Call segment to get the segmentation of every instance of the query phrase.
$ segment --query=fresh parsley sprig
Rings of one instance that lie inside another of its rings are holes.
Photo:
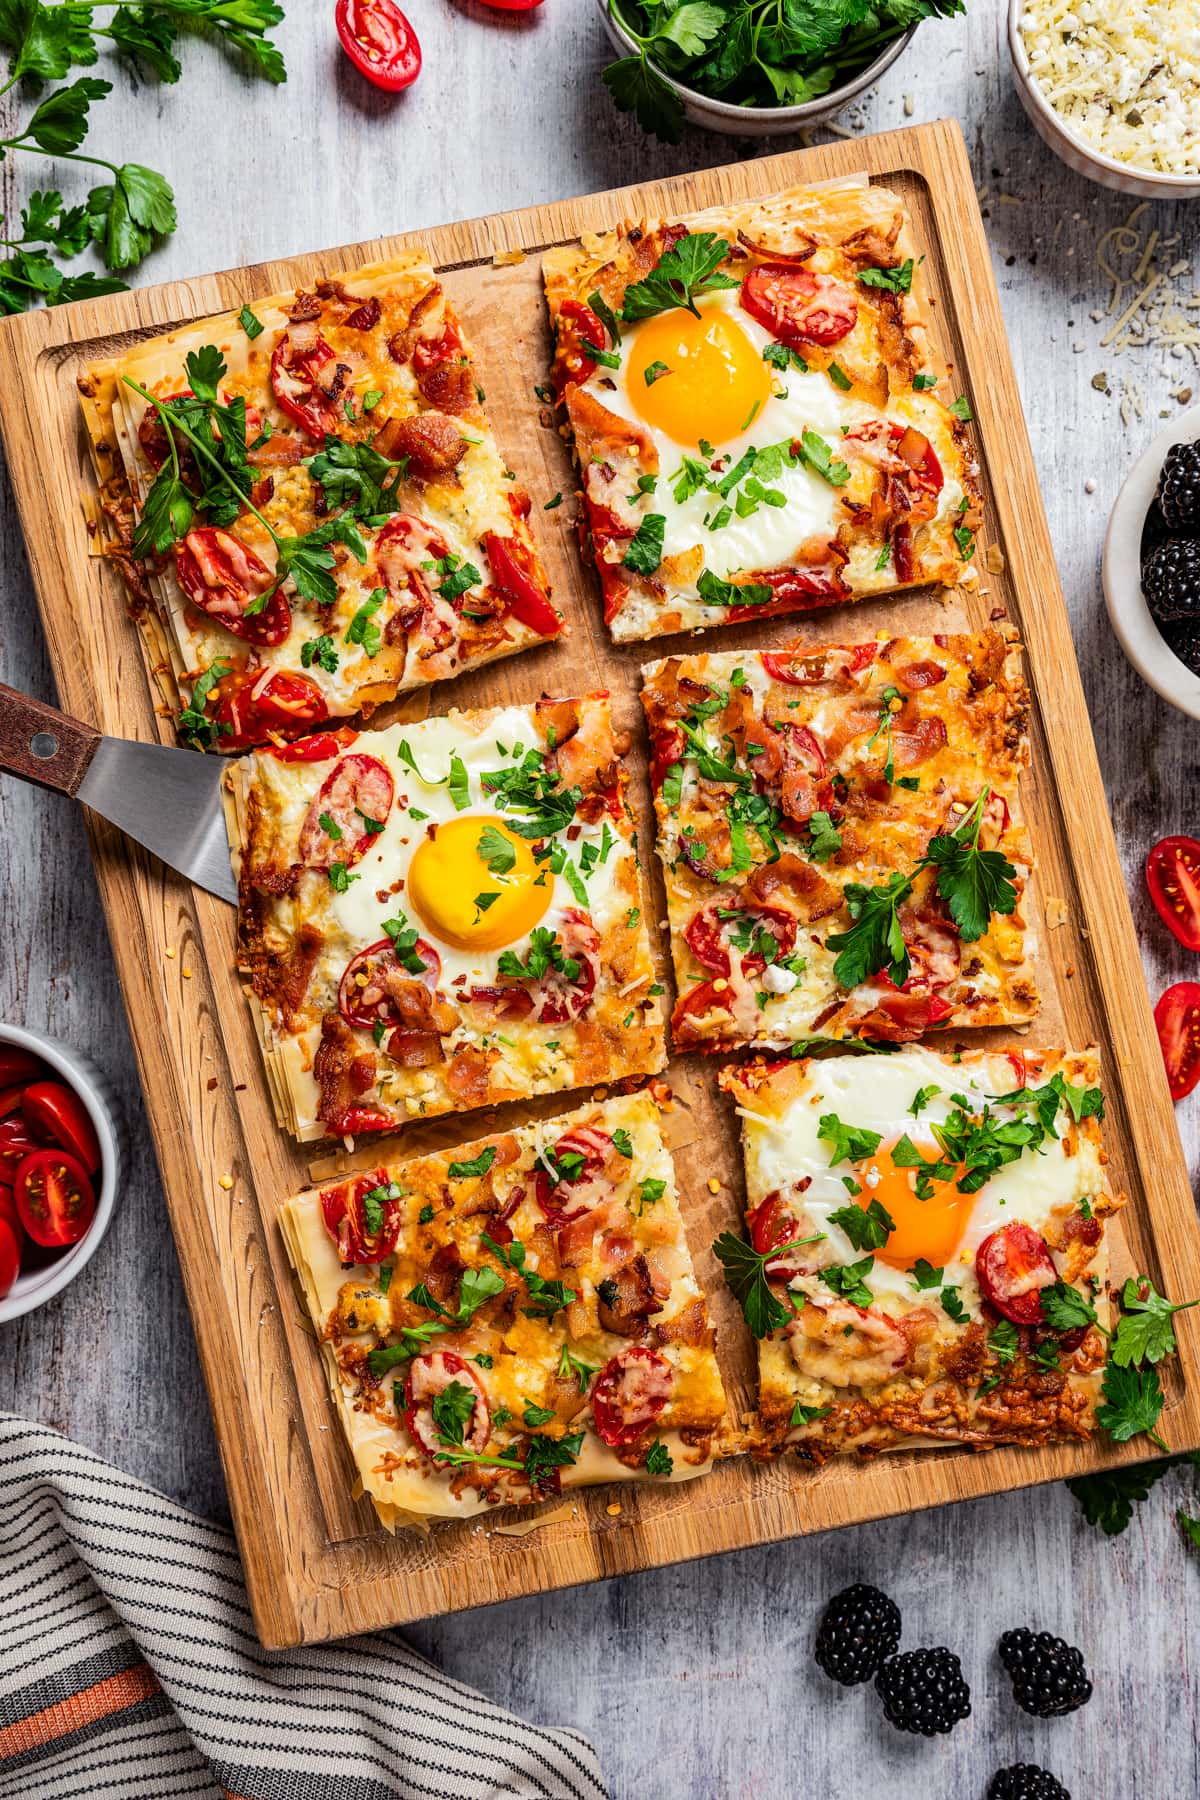
[[[632,323],[670,309],[683,307],[699,318],[696,297],[707,292],[739,287],[739,279],[721,272],[719,265],[730,255],[731,247],[728,241],[711,232],[689,233],[662,255],[655,266],[644,279],[627,287],[623,299],[621,317],[624,322]],[[694,5],[680,11],[694,11]]]
[[[756,1252],[751,1245],[729,1232],[722,1232],[714,1242],[712,1249],[724,1272],[726,1284],[741,1306],[748,1327],[755,1338],[764,1338],[788,1323],[802,1303],[802,1295],[787,1305],[775,1295],[766,1275],[766,1267],[788,1251],[821,1241],[823,1234],[780,1243],[765,1253]]]

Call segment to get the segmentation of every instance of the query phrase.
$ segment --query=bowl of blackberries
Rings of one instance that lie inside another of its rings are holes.
[[[1200,409],[1196,409],[1155,439],[1132,469],[1112,511],[1104,549],[1103,578],[1106,603],[1113,627],[1131,664],[1162,697],[1194,718],[1200,718]]]
[[[897,1731],[927,1738],[949,1734],[972,1713],[971,1691],[958,1654],[947,1646],[901,1648],[903,1626],[900,1611],[891,1597],[866,1583],[857,1583],[834,1596],[823,1610],[814,1645],[814,1658],[826,1678],[846,1689],[871,1682],[885,1722]],[[1049,1632],[1018,1625],[1001,1633],[994,1652],[1011,1685],[1011,1700],[1022,1715],[1041,1720],[1064,1717],[1088,1703],[1094,1690],[1080,1650]],[[1024,1761],[985,1774],[987,1800],[1071,1800],[1070,1790],[1045,1766]]]

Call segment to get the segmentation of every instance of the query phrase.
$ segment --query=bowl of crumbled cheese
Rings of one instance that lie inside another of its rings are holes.
[[[1038,134],[1069,167],[1107,187],[1145,198],[1200,198],[1200,0],[1010,0],[1009,41],[1019,97]]]

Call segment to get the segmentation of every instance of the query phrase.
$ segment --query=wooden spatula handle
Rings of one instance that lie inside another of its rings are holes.
[[[0,769],[43,787],[74,797],[99,743],[101,733],[49,705],[30,698],[0,683]]]

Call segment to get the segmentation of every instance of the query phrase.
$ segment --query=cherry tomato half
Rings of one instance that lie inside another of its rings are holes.
[[[24,1237],[24,1229],[18,1213],[12,1188],[4,1184],[0,1184],[0,1224],[7,1224],[20,1244]]]
[[[420,46],[413,28],[393,0],[336,0],[335,21],[342,48],[359,72],[376,87],[387,92],[401,92],[413,83],[420,72],[422,62]]]
[[[0,1121],[0,1181],[13,1183],[19,1165],[30,1153],[39,1148],[38,1142],[33,1136],[23,1115],[19,1112],[11,1112]]]
[[[1172,1098],[1177,1102],[1192,1092],[1200,1080],[1200,982],[1178,982],[1166,990],[1156,1005],[1154,1015]]]
[[[20,1246],[16,1235],[4,1218],[0,1216],[0,1299],[4,1298],[14,1285],[20,1270]]]
[[[58,1149],[44,1148],[34,1151],[24,1159],[17,1170],[14,1191],[17,1209],[24,1228],[34,1242],[49,1249],[76,1243],[87,1233],[95,1214],[96,1204],[94,1192],[86,1171],[76,1158]]]
[[[6,1089],[13,1085],[39,1079],[48,1073],[46,1066],[34,1053],[14,1044],[0,1044],[0,1089]]]
[[[976,1273],[982,1293],[995,1309],[1016,1324],[1031,1325],[1043,1320],[1041,1289],[1057,1282],[1057,1272],[1045,1240],[1033,1228],[1021,1221],[1012,1221],[983,1240],[976,1253]]]
[[[46,1080],[32,1083],[24,1091],[20,1105],[26,1122],[37,1137],[68,1151],[82,1164],[90,1176],[94,1176],[100,1167],[101,1153],[96,1131],[83,1103],[73,1091],[60,1082]]]
[[[1160,917],[1178,941],[1190,950],[1200,952],[1200,841],[1186,836],[1173,836],[1162,839],[1150,850],[1146,863],[1146,878],[1151,898]]]

